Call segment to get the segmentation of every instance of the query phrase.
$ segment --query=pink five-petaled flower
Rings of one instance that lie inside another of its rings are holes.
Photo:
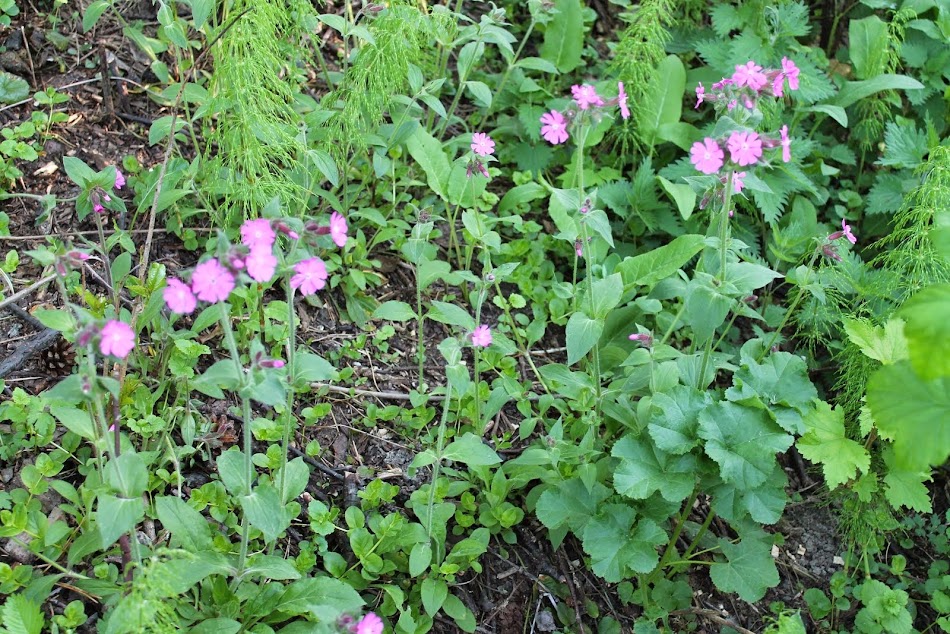
[[[324,288],[328,275],[325,264],[320,258],[313,257],[297,263],[294,267],[295,274],[291,279],[291,287],[296,290],[297,288],[305,296],[310,295],[323,288]]]
[[[782,66],[782,73],[788,80],[790,90],[797,90],[799,87],[799,79],[800,71],[793,61],[788,59],[787,57],[783,57],[781,62]]]
[[[172,312],[180,314],[190,314],[196,309],[197,301],[189,286],[180,280],[175,278],[169,278],[163,291],[163,297],[168,307]]]
[[[346,245],[347,239],[348,225],[344,216],[337,212],[332,212],[330,219],[330,234],[333,241],[338,247],[342,247]]]
[[[472,344],[477,347],[486,348],[492,343],[492,334],[489,326],[484,324],[475,328],[471,335]]]
[[[191,287],[198,300],[214,303],[226,300],[236,284],[233,274],[223,266],[215,259],[210,259],[196,266],[192,275]]]
[[[727,147],[730,152],[730,157],[732,161],[741,166],[754,164],[762,154],[762,143],[758,134],[754,132],[743,132],[735,131],[730,136],[727,142]]]
[[[697,170],[705,174],[714,174],[722,167],[723,163],[724,153],[714,139],[707,137],[701,142],[695,142],[691,148],[691,161]]]
[[[705,98],[705,89],[702,83],[699,82],[695,90],[697,101],[694,109],[698,109],[700,105],[704,102]]]
[[[126,185],[126,180],[122,172],[116,167],[116,175],[114,185],[116,189],[121,189]]]
[[[603,106],[605,101],[598,95],[594,86],[587,84],[583,85],[573,85],[571,89],[573,98],[579,109],[586,110],[593,106]]]
[[[275,240],[275,234],[272,228],[269,220],[262,218],[260,219],[248,220],[243,223],[240,230],[242,243],[250,249],[263,248],[271,248]]]
[[[780,130],[780,141],[782,149],[782,156],[783,162],[789,162],[791,159],[790,147],[791,141],[788,135],[788,126],[784,124]]]
[[[621,115],[624,120],[628,119],[631,113],[628,106],[628,96],[625,91],[623,82],[618,82],[618,93],[617,102],[620,109]]]
[[[553,110],[541,116],[540,121],[542,123],[541,132],[542,137],[550,143],[556,145],[566,142],[568,138],[567,125],[566,121],[561,112]]]
[[[850,225],[848,225],[845,219],[842,219],[842,235],[848,239],[852,244],[856,244],[857,240],[856,236],[852,232]]]
[[[105,323],[100,332],[99,349],[103,355],[110,355],[124,359],[135,346],[135,336],[130,326],[123,322],[115,320],[110,320]]]
[[[742,179],[746,177],[747,173],[743,171],[741,172],[733,172],[732,177],[733,189],[734,193],[740,193],[744,187],[744,182]]]
[[[768,83],[767,76],[762,71],[762,67],[758,65],[752,60],[743,65],[736,65],[732,79],[737,87],[747,86],[752,90],[757,92]]]
[[[277,258],[274,256],[270,247],[257,247],[251,249],[245,260],[246,271],[251,278],[258,282],[264,283],[269,281],[274,275],[277,265]]]
[[[475,154],[479,156],[489,156],[493,154],[495,146],[495,143],[488,134],[477,132],[472,135],[472,139],[470,147]]]
[[[355,634],[382,634],[384,625],[381,619],[374,612],[369,612],[357,623],[356,627]]]

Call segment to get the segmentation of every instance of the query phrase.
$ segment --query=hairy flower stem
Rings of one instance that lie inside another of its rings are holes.
[[[419,274],[419,268],[417,265],[416,270],[416,313],[418,321],[418,334],[417,351],[418,373],[418,391],[422,393],[424,385],[425,343],[424,331],[425,317],[423,310],[423,302],[422,283]]]
[[[719,243],[720,267],[718,280],[720,288],[724,287],[726,280],[727,259],[730,223],[731,200],[734,187],[733,184],[734,170],[728,168],[726,172],[725,187],[723,198],[723,205],[719,217]],[[704,389],[706,382],[705,377],[710,357],[717,343],[714,343],[714,336],[710,335],[707,341],[698,378],[698,386],[700,390]]]
[[[100,250],[103,256],[103,261],[105,273],[105,279],[109,286],[111,292],[113,305],[117,315],[120,309],[118,290],[112,277],[112,265],[105,237],[101,214],[97,212],[93,212],[94,217],[99,239]]]
[[[551,394],[551,391],[547,384],[542,377],[536,365],[533,360],[527,345],[519,332],[517,324],[513,318],[508,302],[505,302],[503,310],[511,329],[511,333],[514,338],[522,357],[526,360],[534,373],[537,380],[546,393]],[[499,282],[496,278],[495,283],[495,289],[498,296],[502,297],[502,290]]]
[[[484,428],[482,426],[480,400],[480,356],[481,348],[473,345],[474,355],[473,371],[474,377],[474,396],[475,418],[475,425],[476,433],[481,434]],[[481,322],[481,310],[489,287],[488,283],[483,281],[475,306],[475,326],[478,327]],[[485,266],[486,270],[491,266]]]
[[[295,396],[294,389],[296,336],[294,301],[294,290],[288,278],[286,282],[286,295],[288,307],[288,333],[286,354],[287,360],[286,368],[289,385],[287,391],[286,408],[282,435],[279,492],[279,498],[282,504],[286,503],[286,477],[290,437],[292,432],[294,413],[293,405]]]
[[[219,306],[220,310],[219,318],[227,347],[233,361],[242,386],[239,393],[242,404],[242,412],[243,450],[245,466],[245,482],[248,489],[244,494],[250,494],[250,489],[253,476],[251,424],[251,412],[250,401],[243,388],[245,369],[241,363],[230,318],[230,306],[223,301]],[[235,578],[239,579],[243,574],[246,566],[249,536],[249,527],[248,518],[246,512],[242,514],[242,531],[237,570]]]
[[[432,537],[432,518],[435,501],[436,485],[439,474],[444,448],[446,428],[452,393],[452,387],[450,383],[447,383],[445,397],[443,403],[443,409],[439,425],[436,446],[436,458],[433,464],[428,503],[428,508],[426,516],[425,525],[427,536],[431,543]]]
[[[589,235],[585,218],[581,216],[579,224],[581,232],[583,257],[585,262],[585,280],[588,308],[588,318],[596,319],[595,301],[593,291],[593,263],[589,241]],[[578,157],[577,164],[577,178],[579,198],[579,204],[583,205],[585,200],[584,173],[584,149],[589,129],[586,125],[581,127],[581,131],[578,137],[577,152]],[[602,403],[602,381],[599,348],[599,341],[592,348],[593,378],[596,394],[595,412],[599,414]]]

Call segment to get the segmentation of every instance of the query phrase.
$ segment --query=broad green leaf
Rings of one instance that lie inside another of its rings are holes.
[[[155,506],[158,518],[164,528],[170,532],[174,540],[186,550],[195,553],[210,550],[212,546],[212,538],[210,524],[200,513],[181,499],[173,496],[163,496],[156,499]]]
[[[110,460],[106,465],[104,472],[104,479],[112,488],[127,498],[135,498],[142,495],[148,488],[148,470],[140,454],[127,451],[119,456]]]
[[[887,90],[919,90],[924,89],[924,85],[915,79],[904,75],[883,74],[867,80],[861,81],[846,82],[838,94],[830,100],[830,105],[846,108],[875,93]]]
[[[581,0],[555,0],[554,7],[557,12],[551,22],[547,24],[544,40],[540,50],[541,57],[552,63],[562,73],[570,72],[580,65],[582,52],[585,40],[584,35],[584,25]]]
[[[485,444],[482,439],[471,432],[467,432],[449,444],[442,453],[444,459],[463,463],[472,466],[482,466],[499,464],[501,460],[495,451]]]
[[[702,250],[705,238],[701,235],[687,234],[676,238],[668,244],[640,255],[626,258],[617,266],[616,270],[621,273],[625,287],[636,285],[647,287],[651,287],[660,281],[674,274]]]
[[[243,452],[235,448],[232,448],[221,453],[216,460],[217,470],[222,482],[229,493],[234,496],[242,496],[247,494],[250,490],[251,483],[247,479],[246,469]]]
[[[699,416],[699,435],[706,440],[705,451],[720,467],[722,480],[734,484],[741,489],[748,489],[761,485],[770,476],[776,462],[776,454],[787,450],[793,442],[793,437],[783,432],[772,422],[765,411],[741,406],[730,402],[718,402],[703,410]]]
[[[861,79],[867,79],[875,75],[882,70],[884,63],[884,56],[888,49],[888,25],[876,15],[849,21],[849,49],[851,60],[854,66],[855,76]]]
[[[653,440],[660,449],[672,454],[685,454],[698,444],[697,429],[699,412],[711,402],[711,398],[707,392],[690,387],[678,385],[668,392],[655,394],[652,400],[650,416],[648,420],[648,431]]]
[[[152,584],[157,597],[178,597],[209,575],[215,574],[230,576],[235,574],[235,566],[230,565],[228,559],[220,553],[206,550],[195,553],[186,552],[181,556],[164,561],[151,572],[149,579]]]
[[[935,284],[924,289],[914,295],[901,306],[899,313],[905,320],[904,331],[913,368],[922,379],[927,380],[950,376],[950,284]]]
[[[668,542],[668,535],[651,520],[642,517],[635,522],[636,512],[629,505],[611,504],[602,508],[599,514],[588,523],[583,534],[583,549],[591,558],[591,569],[609,583],[617,583],[632,575],[631,572],[643,574],[651,572],[659,562],[657,547]]]
[[[222,359],[215,363],[200,375],[191,381],[190,385],[194,389],[213,398],[225,398],[222,389],[233,390],[239,386],[240,378],[233,359]]]
[[[725,321],[734,303],[733,299],[723,294],[715,284],[713,278],[707,275],[699,275],[689,282],[685,301],[685,320],[693,329],[697,342],[705,342],[714,335],[716,331]]]
[[[636,499],[645,500],[658,491],[669,502],[678,502],[688,498],[695,485],[698,466],[697,457],[690,453],[678,456],[669,455],[644,440],[628,435],[622,438],[614,445],[611,455],[621,460],[614,472],[614,487],[618,493]]]
[[[237,634],[243,627],[241,623],[232,619],[218,617],[204,620],[189,629],[189,634]]]
[[[863,354],[886,365],[892,364],[908,358],[908,348],[904,333],[904,321],[893,317],[882,327],[873,325],[867,321],[858,319],[846,318],[843,323],[845,331],[851,342],[858,346]]]
[[[763,597],[767,589],[776,586],[780,580],[771,552],[771,545],[763,536],[745,537],[735,544],[720,538],[720,547],[727,560],[723,562],[716,562],[710,568],[710,577],[717,588],[721,591],[729,593],[735,592],[745,601],[754,603]]]
[[[62,332],[72,332],[76,327],[76,322],[71,312],[59,309],[38,309],[33,312],[33,316],[41,322],[45,327]]]
[[[432,310],[429,315],[430,318],[441,323],[457,326],[469,332],[473,330],[476,325],[474,319],[468,312],[457,305],[452,303],[437,301],[431,301]]]
[[[424,127],[419,126],[406,141],[407,148],[412,157],[422,168],[426,174],[429,187],[439,196],[443,199],[447,198],[449,180],[451,166],[440,142],[427,132]]]
[[[270,609],[274,612],[281,612],[294,615],[309,615],[322,623],[334,623],[343,613],[359,613],[365,603],[356,590],[348,583],[327,577],[311,577],[295,581],[286,587],[282,595]]]
[[[884,460],[889,472],[883,478],[885,499],[897,510],[903,506],[921,513],[933,513],[930,493],[924,482],[932,480],[931,469],[917,470],[905,470],[895,461],[893,450],[886,450],[884,454]]]
[[[13,595],[8,597],[3,606],[2,611],[4,630],[1,630],[6,634],[41,634],[45,621],[40,606],[22,595]]]
[[[738,262],[736,263],[728,263],[726,269],[728,282],[732,283],[742,294],[751,294],[756,290],[765,286],[776,279],[782,277],[782,274],[772,270],[767,267],[747,262]]]
[[[30,85],[27,81],[13,74],[0,70],[0,103],[12,104],[23,100],[29,96]]]
[[[453,594],[448,594],[443,603],[443,611],[454,620],[457,626],[466,633],[476,632],[476,621],[473,613],[458,597]]]
[[[817,396],[817,390],[807,375],[807,365],[801,357],[781,351],[770,354],[761,364],[750,358],[745,358],[742,367],[733,376],[734,386],[725,393],[728,399],[735,402],[742,402],[754,395],[769,405],[782,405],[793,408],[802,414],[809,413]],[[800,424],[796,424],[794,429],[786,429],[791,432],[801,433]],[[786,420],[780,418],[779,423],[785,426]]]
[[[274,580],[293,580],[301,578],[300,574],[296,569],[292,561],[276,555],[257,554],[250,558],[248,567],[245,573],[248,578],[264,578]]]
[[[619,303],[623,294],[624,289],[622,279],[620,275],[615,273],[603,279],[596,280],[592,284],[592,289],[594,317],[598,319],[605,319],[610,311],[614,309]]]
[[[92,420],[87,412],[74,407],[54,405],[50,407],[50,412],[64,427],[83,438],[87,440],[93,440],[95,437]]]
[[[295,356],[295,370],[294,383],[303,382],[307,383],[332,380],[337,374],[334,366],[327,361],[322,357],[316,354],[298,349]]]
[[[604,321],[600,319],[592,319],[582,312],[578,311],[571,315],[566,327],[566,344],[568,356],[568,364],[572,365],[585,356],[597,343],[604,329]]]
[[[636,107],[639,136],[651,147],[655,144],[657,133],[662,125],[677,123],[681,117],[683,97],[685,91],[686,75],[685,67],[677,55],[669,55],[659,64],[641,101]]]
[[[584,222],[591,231],[591,235],[598,235],[602,238],[612,247],[614,246],[609,218],[607,217],[606,212],[600,209],[595,209],[582,217],[582,222]]]
[[[824,114],[830,117],[843,127],[847,128],[849,124],[847,113],[843,107],[826,104],[819,104],[801,109],[804,112],[816,112]]]
[[[554,530],[563,527],[568,528],[576,534],[581,534],[585,526],[597,512],[602,502],[611,495],[611,491],[605,486],[596,481],[590,490],[584,484],[580,478],[571,478],[545,490],[537,500],[535,512],[539,520],[549,529]]]
[[[126,498],[104,493],[100,493],[98,497],[99,501],[96,513],[96,521],[101,539],[100,546],[103,550],[112,545],[121,535],[131,531],[144,516],[145,510],[141,498]]]
[[[112,278],[119,287],[123,286],[125,278],[131,270],[132,262],[131,252],[125,251],[121,253],[113,260],[111,270]]]
[[[441,608],[445,601],[448,595],[448,585],[443,579],[439,578],[428,577],[421,583],[421,597],[424,608],[427,614],[434,617]]]
[[[285,505],[281,503],[277,490],[270,484],[265,482],[255,487],[251,494],[240,498],[242,508],[246,514],[250,525],[258,529],[263,533],[265,542],[270,543],[274,542],[281,533],[289,526],[291,519]]]
[[[215,5],[215,0],[190,0],[193,20],[195,29],[200,30],[207,21]]]
[[[302,457],[298,457],[290,461],[285,466],[278,469],[274,475],[274,482],[276,486],[280,487],[282,482],[285,489],[282,502],[286,504],[292,501],[304,492],[309,482],[310,472],[310,468]]]
[[[415,544],[410,552],[409,565],[410,577],[416,577],[428,570],[432,561],[432,557],[433,553],[431,544],[427,542]]]
[[[664,190],[676,204],[679,212],[684,220],[688,220],[691,216],[695,207],[696,201],[696,192],[687,184],[676,184],[658,175],[657,178]]]
[[[824,401],[820,401],[815,409],[804,417],[804,423],[807,431],[798,441],[797,446],[802,456],[815,463],[821,464],[827,485],[832,489],[855,478],[858,472],[866,473],[870,466],[870,455],[863,445],[847,437],[844,424],[844,412],[842,408],[834,409]]]
[[[713,502],[713,510],[722,518],[734,524],[748,517],[761,524],[774,524],[780,520],[788,499],[785,491],[788,481],[782,468],[776,464],[771,475],[765,484],[748,490],[741,490],[731,483],[721,483],[709,489]]]
[[[82,27],[83,33],[87,32],[94,27],[101,16],[109,7],[111,3],[107,0],[94,0],[86,9],[83,15],[82,22]]]
[[[943,464],[950,455],[950,379],[946,377],[925,381],[916,374],[908,361],[903,361],[896,364],[882,367],[869,379],[866,398],[877,427],[888,437],[894,438],[894,447],[898,464],[909,470],[922,470],[931,465]]]

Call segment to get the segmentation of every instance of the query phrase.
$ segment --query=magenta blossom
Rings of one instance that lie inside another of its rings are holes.
[[[126,180],[122,172],[116,167],[116,171],[115,184],[114,182],[115,189],[121,189],[126,185]]]
[[[623,82],[618,82],[618,95],[617,100],[620,110],[622,118],[625,120],[629,118],[631,114],[628,105],[628,96],[625,91]]]
[[[573,98],[579,109],[586,110],[593,106],[603,106],[605,101],[598,95],[594,86],[587,84],[583,85],[573,85],[571,89]]]
[[[226,300],[235,285],[235,279],[232,273],[223,266],[215,259],[210,259],[197,265],[192,275],[191,289],[199,300],[211,303],[215,303]]]
[[[743,171],[741,172],[734,172],[732,175],[732,179],[733,189],[734,193],[741,193],[744,187],[744,183],[743,179],[746,177],[747,173]]]
[[[297,288],[305,296],[310,295],[325,287],[326,282],[328,275],[325,264],[321,259],[314,257],[297,263],[294,267],[295,274],[291,279],[291,287],[296,290]]]
[[[767,84],[768,80],[766,75],[762,71],[762,67],[758,65],[753,61],[749,61],[744,65],[736,65],[732,79],[737,87],[747,86],[752,90],[757,92]]]
[[[642,344],[643,346],[648,347],[652,346],[653,338],[651,334],[647,333],[633,333],[628,336],[628,339],[632,341],[636,341]]]
[[[250,249],[261,248],[271,248],[275,240],[275,234],[268,219],[260,219],[248,220],[243,223],[240,230],[242,243]]]
[[[705,98],[705,89],[702,83],[699,82],[695,90],[697,101],[694,109],[698,109],[700,105],[704,102]]]
[[[257,247],[251,249],[244,262],[247,273],[251,278],[258,282],[264,283],[269,281],[273,277],[278,263],[270,248]]]
[[[727,147],[730,152],[730,157],[732,161],[741,166],[755,164],[762,153],[762,143],[758,134],[754,132],[743,132],[735,131],[730,136],[727,142]]]
[[[561,112],[554,110],[541,116],[540,121],[542,123],[541,132],[542,137],[551,144],[556,145],[566,142],[568,138],[567,125],[566,121]]]
[[[135,346],[135,336],[130,326],[123,322],[115,320],[110,320],[105,323],[100,332],[99,349],[103,355],[109,355],[124,359],[131,351]]]
[[[787,125],[783,125],[780,131],[781,140],[780,141],[782,149],[782,156],[783,162],[789,162],[791,159],[790,146],[791,142],[788,136],[788,129]]]
[[[707,137],[701,142],[695,142],[691,148],[691,161],[697,170],[705,174],[714,174],[722,167],[723,163],[724,153],[714,139]]]
[[[330,219],[330,234],[333,241],[338,247],[342,247],[346,245],[347,239],[348,225],[345,217],[337,212],[332,212]]]
[[[472,344],[476,347],[487,348],[492,342],[492,334],[489,326],[484,324],[475,328],[471,335]]]
[[[259,362],[260,367],[264,369],[279,369],[285,366],[285,362],[281,360],[277,359],[264,359]]]
[[[842,232],[845,237],[853,244],[857,244],[857,238],[853,233],[851,229],[850,224],[849,226],[844,218],[842,221]]]
[[[163,297],[169,310],[175,313],[182,314],[190,314],[196,309],[197,301],[189,286],[180,280],[175,278],[169,278],[163,291]]]
[[[788,59],[787,57],[783,57],[781,62],[782,66],[782,73],[788,80],[790,90],[797,90],[799,87],[799,79],[800,71],[793,61]]]
[[[492,155],[495,148],[495,143],[490,136],[484,133],[478,132],[472,135],[471,149],[476,155],[484,157]]]
[[[357,623],[356,627],[355,634],[382,634],[384,625],[381,619],[374,612],[369,612]]]

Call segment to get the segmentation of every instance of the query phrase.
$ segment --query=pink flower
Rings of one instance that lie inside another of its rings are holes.
[[[168,307],[172,312],[180,314],[190,314],[195,310],[197,301],[189,286],[180,280],[175,278],[169,278],[163,291],[163,297]]]
[[[297,263],[294,267],[295,274],[291,279],[291,287],[294,289],[299,289],[303,295],[310,295],[325,287],[326,280],[328,276],[325,264],[321,259],[314,257]]]
[[[198,300],[214,303],[226,300],[235,285],[235,277],[215,259],[211,259],[197,265],[193,273],[191,287]]]
[[[357,623],[355,633],[358,634],[382,634],[384,626],[382,621],[374,612],[369,612]]]
[[[495,143],[490,136],[484,133],[478,132],[472,135],[471,149],[477,156],[489,156],[493,154],[495,146]]]
[[[780,132],[783,162],[789,162],[791,158],[790,147],[791,142],[788,136],[788,130],[787,125],[783,125]]]
[[[702,83],[699,82],[695,90],[697,101],[694,109],[698,109],[700,105],[704,102],[705,96],[705,89]]]
[[[269,281],[273,276],[277,266],[277,259],[273,254],[271,248],[257,247],[259,248],[252,248],[245,261],[246,270],[249,276],[256,281],[263,283]]]
[[[330,234],[333,241],[339,248],[345,246],[347,239],[348,226],[345,217],[337,212],[332,212],[330,219]]]
[[[754,132],[743,132],[735,131],[730,136],[727,142],[727,147],[730,152],[730,156],[732,161],[741,166],[755,164],[762,153],[762,145],[761,140],[758,134]]]
[[[772,90],[773,94],[777,97],[783,97],[784,93],[784,87],[785,75],[780,71],[774,73],[774,77],[772,79]]]
[[[116,167],[115,189],[121,189],[126,185],[126,180],[122,172]]]
[[[736,65],[732,79],[737,87],[747,86],[752,90],[758,92],[768,81],[766,76],[762,71],[762,67],[758,65],[753,61],[749,61],[744,65]]]
[[[542,123],[541,132],[542,137],[550,143],[556,145],[566,142],[568,138],[567,125],[563,116],[560,111],[552,110],[551,112],[543,114],[539,121]]]
[[[648,347],[652,346],[653,339],[652,335],[648,333],[636,333],[628,335],[628,340],[640,342],[643,346]]]
[[[786,57],[782,57],[782,74],[788,78],[789,88],[796,91],[799,87],[799,79],[800,71],[792,60],[790,60]]]
[[[848,239],[852,244],[856,244],[857,240],[856,236],[852,232],[850,225],[848,225],[845,219],[842,219],[842,235]]]
[[[575,243],[575,251],[578,258],[583,258],[583,251],[582,244],[580,240],[576,240]]]
[[[586,110],[593,106],[603,106],[605,101],[598,95],[594,86],[587,84],[583,85],[573,85],[571,89],[573,98],[579,109]]]
[[[724,153],[714,139],[707,137],[701,142],[695,142],[691,148],[691,161],[699,172],[706,174],[714,174],[722,167],[723,163]]]
[[[628,119],[630,116],[630,111],[628,105],[628,97],[625,91],[623,82],[618,82],[618,105],[620,109],[621,115],[624,120]]]
[[[250,249],[261,248],[271,248],[275,240],[275,234],[268,219],[260,219],[248,220],[243,223],[240,230],[242,243]]]
[[[115,320],[110,320],[105,323],[100,332],[99,349],[103,355],[110,355],[124,359],[135,346],[135,336],[130,326],[123,322]]]
[[[268,369],[277,369],[281,368],[285,366],[285,362],[281,360],[275,359],[265,359],[261,360],[259,364],[261,368]]]
[[[475,330],[470,334],[473,345],[477,347],[486,348],[492,343],[492,334],[489,326],[484,324],[475,328]]]
[[[746,172],[734,172],[732,175],[732,180],[734,193],[740,193],[744,187],[744,183],[742,179],[747,176]]]

